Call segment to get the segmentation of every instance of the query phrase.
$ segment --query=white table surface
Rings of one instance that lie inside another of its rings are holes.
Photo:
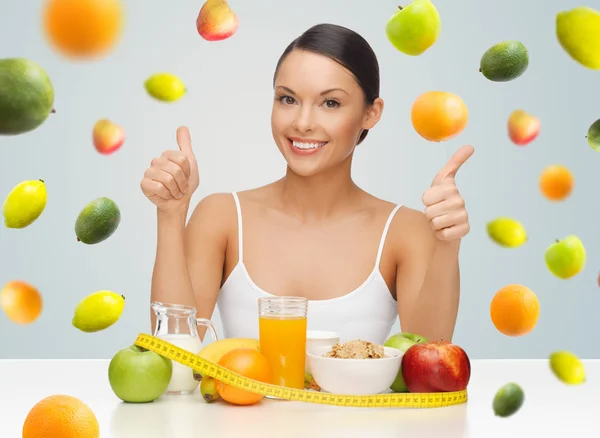
[[[20,437],[23,421],[32,406],[44,397],[60,393],[78,397],[90,406],[99,420],[102,438],[231,437],[355,437],[480,438],[501,438],[531,437],[533,432],[540,436],[570,436],[585,437],[600,436],[600,360],[584,360],[589,381],[579,386],[567,386],[556,379],[549,369],[547,360],[473,360],[467,403],[455,406],[423,409],[338,407],[290,401],[264,400],[257,405],[241,407],[229,405],[224,402],[209,404],[202,400],[198,391],[188,396],[164,396],[149,404],[129,404],[121,402],[112,392],[107,379],[108,360],[0,360],[0,436],[10,438]],[[510,381],[518,382],[525,391],[525,404],[515,415],[505,418],[494,417],[491,404],[498,387]]]

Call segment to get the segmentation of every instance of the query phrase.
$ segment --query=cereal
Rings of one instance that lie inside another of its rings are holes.
[[[339,345],[339,343],[333,346],[331,350],[325,355],[326,357],[348,359],[369,359],[384,358],[384,350],[383,346],[371,343],[371,342],[359,340],[352,340]]]

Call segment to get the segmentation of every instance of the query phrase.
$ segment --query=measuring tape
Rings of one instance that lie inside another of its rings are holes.
[[[134,344],[188,367],[201,374],[212,377],[224,383],[249,392],[280,399],[338,406],[363,407],[423,408],[431,408],[449,406],[465,403],[467,399],[467,391],[424,393],[391,393],[367,395],[358,395],[336,394],[298,389],[288,388],[247,378],[228,369],[154,336],[140,333]]]

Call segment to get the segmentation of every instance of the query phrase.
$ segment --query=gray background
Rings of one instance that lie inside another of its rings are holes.
[[[570,349],[584,358],[600,358],[598,267],[597,175],[600,155],[589,148],[584,137],[589,125],[600,116],[596,98],[600,73],[580,67],[561,50],[554,35],[555,13],[580,5],[577,0],[436,1],[443,25],[439,41],[421,57],[405,57],[387,42],[383,27],[397,6],[396,1],[327,0],[230,2],[241,20],[236,36],[220,43],[207,43],[196,34],[195,21],[201,2],[194,0],[167,2],[161,0],[127,1],[127,26],[121,42],[107,58],[93,62],[70,62],[50,50],[40,29],[41,0],[14,2],[0,0],[0,57],[27,57],[39,63],[50,73],[56,89],[56,113],[38,130],[21,136],[0,138],[0,193],[3,199],[21,180],[43,178],[49,191],[47,208],[37,222],[23,230],[0,229],[0,283],[22,278],[38,287],[44,296],[44,311],[37,323],[17,327],[0,312],[0,358],[107,358],[134,341],[137,333],[149,331],[149,290],[155,251],[155,208],[142,194],[138,185],[150,160],[168,148],[176,148],[175,129],[184,123],[190,128],[202,178],[192,203],[212,192],[242,190],[278,179],[286,168],[270,134],[271,82],[276,61],[287,44],[307,28],[322,21],[344,25],[359,32],[372,44],[379,58],[382,76],[381,94],[386,103],[383,118],[357,152],[354,167],[356,182],[379,197],[421,209],[420,197],[435,174],[461,144],[473,144],[477,152],[459,172],[458,185],[467,202],[472,228],[461,249],[462,299],[454,341],[464,347],[472,358],[544,358],[554,349]],[[410,123],[410,105],[420,93],[434,89],[458,93],[471,111],[468,126],[458,138],[443,144],[429,143],[417,136]],[[488,315],[492,294],[508,283],[523,283],[536,292],[541,302],[541,315],[535,331],[522,338],[508,338],[496,331]],[[101,333],[83,334],[70,325],[78,300],[99,289],[110,289],[126,295],[126,308],[120,321]],[[530,69],[519,79],[509,83],[490,83],[478,73],[479,58],[488,47],[505,39],[520,39],[530,50]],[[92,247],[76,243],[73,227],[76,216],[87,202],[106,195],[121,205],[121,228],[108,240]],[[542,253],[555,238],[575,232],[588,248],[588,265],[580,275],[566,282],[555,278],[546,269]],[[544,166],[559,162],[573,170],[577,182],[572,197],[563,203],[550,203],[540,195],[537,183]],[[501,249],[488,240],[484,224],[500,214],[520,218],[529,231],[529,244],[514,250]],[[175,104],[164,104],[147,97],[142,82],[158,70],[178,74],[188,86],[189,94]],[[506,137],[506,117],[520,107],[542,119],[542,129],[537,141],[524,148],[515,147]],[[123,149],[111,156],[101,156],[92,148],[91,131],[95,121],[106,116],[125,127],[127,138]],[[218,312],[212,317],[220,330]]]

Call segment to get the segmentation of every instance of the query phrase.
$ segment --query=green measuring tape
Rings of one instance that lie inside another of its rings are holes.
[[[338,406],[363,407],[421,408],[430,408],[450,406],[465,403],[468,397],[466,389],[461,391],[428,393],[392,393],[365,395],[332,394],[324,392],[296,389],[270,384],[247,378],[157,337],[141,333],[137,338],[134,344],[188,367],[197,372],[214,378],[229,385],[249,392],[280,399]]]

